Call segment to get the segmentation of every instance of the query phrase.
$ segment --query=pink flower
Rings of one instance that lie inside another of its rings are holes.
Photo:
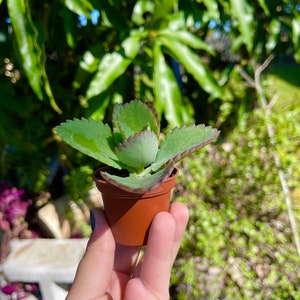
[[[18,220],[26,215],[28,207],[31,205],[32,201],[25,196],[25,191],[21,189],[19,190],[15,187],[9,188],[7,184],[2,184],[0,187],[0,221],[6,221],[10,223],[11,225],[18,221]],[[1,228],[7,225],[3,222],[0,224]]]

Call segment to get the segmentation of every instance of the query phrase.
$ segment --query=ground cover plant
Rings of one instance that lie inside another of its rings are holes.
[[[300,270],[299,260],[277,172],[272,155],[273,147],[269,144],[263,113],[258,111],[246,123],[242,124],[226,137],[226,143],[210,146],[203,152],[199,153],[183,163],[182,168],[189,170],[190,176],[180,177],[181,186],[177,191],[178,198],[190,206],[190,221],[180,254],[173,270],[173,290],[172,299],[299,299],[300,280],[298,275]],[[300,111],[288,111],[284,113],[271,115],[276,131],[276,143],[289,184],[290,191],[293,196],[294,210],[299,227],[300,222],[299,197],[299,183],[300,175],[299,166],[300,148],[298,119]]]

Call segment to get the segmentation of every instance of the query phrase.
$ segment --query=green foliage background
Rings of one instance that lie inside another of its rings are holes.
[[[97,163],[64,145],[54,133],[54,127],[69,118],[84,117],[108,121],[113,104],[127,102],[135,98],[152,102],[157,109],[165,129],[185,123],[205,123],[222,129],[222,135],[218,143],[203,150],[182,164],[180,181],[175,196],[190,206],[191,218],[179,257],[173,270],[171,290],[172,299],[299,299],[299,263],[275,166],[273,161],[263,111],[257,110],[258,104],[254,89],[246,84],[238,70],[243,69],[252,78],[256,67],[272,54],[275,58],[264,85],[269,99],[279,96],[273,108],[273,121],[276,131],[277,152],[282,160],[293,197],[296,217],[299,223],[299,87],[299,66],[295,63],[300,61],[300,8],[297,0],[256,1],[244,0],[119,0],[115,1],[79,0],[0,0],[0,179],[37,192],[48,190],[54,197],[67,190],[80,204],[91,184],[92,169]],[[98,19],[91,18],[95,11],[101,12]],[[57,175],[64,176],[64,181],[57,181]]]
[[[1,97],[0,108],[1,126],[0,130],[1,162],[1,176],[13,180],[19,179],[21,185],[36,190],[47,186],[48,166],[55,160],[59,159],[69,166],[77,167],[77,154],[68,152],[68,161],[62,159],[67,151],[54,134],[53,128],[66,119],[74,117],[91,117],[95,119],[108,119],[114,102],[128,102],[134,98],[153,102],[165,127],[200,122],[215,124],[224,132],[235,126],[255,104],[253,93],[248,89],[241,95],[236,87],[243,82],[233,65],[238,65],[253,74],[252,62],[260,63],[262,59],[272,53],[278,58],[289,57],[299,60],[300,20],[298,2],[293,0],[270,1],[261,0],[254,3],[247,0],[231,1],[217,0],[210,1],[190,0],[175,0],[169,1],[147,0],[114,1],[78,0],[57,1],[47,0],[1,0],[0,5],[0,81]],[[99,19],[92,17],[94,12],[99,12]],[[26,160],[26,168],[22,162]]]
[[[174,293],[171,299],[300,299],[299,261],[283,195],[272,153],[273,149],[269,142],[266,127],[264,113],[257,110],[246,123],[235,128],[228,138],[226,143],[211,146],[184,161],[181,167],[180,184],[177,188],[178,198],[190,207],[190,221],[180,254],[173,271],[173,283]],[[296,112],[275,113],[272,118],[277,134],[277,145],[289,183],[294,202],[294,212],[299,223],[300,220],[299,191],[300,170],[299,165],[300,146],[298,121],[300,116],[300,110]]]

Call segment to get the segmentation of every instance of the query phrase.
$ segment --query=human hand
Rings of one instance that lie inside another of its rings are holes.
[[[139,253],[140,247],[129,247],[116,244],[109,226],[103,212],[99,209],[94,209],[93,213],[95,220],[95,227],[88,243],[86,251],[80,263],[72,286],[66,300],[120,300],[124,299],[129,300],[135,300],[139,299],[148,300],[169,300],[169,285],[171,269],[179,249],[182,237],[188,221],[188,209],[183,203],[176,202],[171,205],[169,212],[162,212],[156,215],[152,223],[144,256],[136,266],[135,263]]]

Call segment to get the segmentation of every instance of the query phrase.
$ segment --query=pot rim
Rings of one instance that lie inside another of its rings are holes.
[[[144,198],[155,197],[159,194],[161,194],[163,189],[164,189],[164,186],[172,184],[171,189],[173,189],[175,185],[176,181],[176,178],[179,172],[180,171],[176,168],[173,169],[169,177],[152,190],[144,192],[140,192],[140,193],[132,191],[127,191],[117,186],[112,184],[104,179],[101,175],[100,171],[106,171],[113,168],[109,166],[98,167],[94,172],[94,180],[98,189],[100,190],[100,192],[104,194],[109,192],[110,193],[118,195],[118,197],[122,198],[122,197],[126,198],[128,197],[135,198],[139,198],[143,199]],[[173,185],[170,181],[174,180]]]

